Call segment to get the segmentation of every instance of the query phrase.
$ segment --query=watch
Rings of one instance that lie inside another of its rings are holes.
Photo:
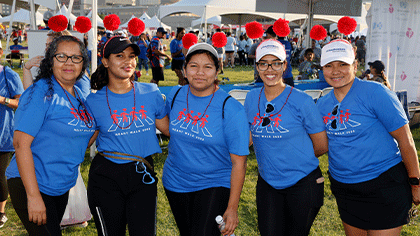
[[[416,177],[410,177],[409,180],[409,184],[412,185],[420,185],[420,179]]]
[[[5,98],[4,105],[7,105],[5,106],[9,105],[10,101],[10,99],[9,98]]]

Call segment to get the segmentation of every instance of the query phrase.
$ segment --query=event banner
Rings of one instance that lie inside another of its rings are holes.
[[[368,13],[367,20],[369,27],[367,41],[367,47],[366,62],[372,62],[379,59],[385,63],[385,72],[394,91],[407,90],[408,102],[416,101],[420,102],[420,0],[373,0],[371,7]]]

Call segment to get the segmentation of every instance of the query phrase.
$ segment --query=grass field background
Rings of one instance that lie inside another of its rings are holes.
[[[252,236],[259,235],[257,224],[257,216],[255,198],[255,189],[258,172],[257,162],[252,147],[250,149],[251,154],[248,157],[248,162],[247,172],[239,207],[239,224],[235,233],[237,235]],[[310,235],[329,236],[345,235],[340,221],[334,196],[331,193],[329,179],[325,178],[324,206],[321,209],[312,227]],[[158,186],[157,235],[170,236],[180,235],[179,234],[160,180]],[[0,235],[28,235],[17,216],[9,199],[6,208],[6,213],[9,219],[5,225],[0,231]],[[229,77],[229,83],[248,82],[253,81],[253,71],[252,67],[246,66],[238,66],[233,69],[229,68],[225,69],[224,75],[219,75],[219,80],[223,77]],[[91,220],[86,228],[70,228],[63,230],[63,235],[70,235],[74,236],[85,235],[98,235],[93,220]],[[155,168],[160,179],[162,175],[162,170],[167,154],[167,149],[168,139],[164,137],[162,147],[164,152],[154,156]],[[403,227],[402,235],[407,236],[420,236],[420,219],[416,218],[410,224]],[[165,72],[165,81],[160,84],[162,86],[174,86],[177,82],[177,78],[172,70],[167,69]],[[90,165],[89,150],[87,150],[84,161],[81,166],[81,171],[85,184],[87,184],[88,174]],[[321,167],[324,177],[327,177],[328,163],[328,155],[324,155],[319,158]],[[420,128],[416,128],[412,130],[417,150],[419,152],[420,144]],[[148,77],[146,73],[143,69],[143,75],[140,79],[141,82],[149,82],[151,78],[151,70]],[[18,68],[13,69],[22,76],[22,70]],[[295,68],[292,73],[297,74],[297,70]],[[13,64],[18,65],[17,59]],[[2,63],[5,64],[3,55]],[[5,46],[4,40],[2,40],[3,46]],[[170,44],[166,40],[164,44]]]

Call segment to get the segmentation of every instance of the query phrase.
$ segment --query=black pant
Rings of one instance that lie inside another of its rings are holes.
[[[220,236],[220,232],[215,219],[217,215],[223,215],[227,208],[230,194],[230,189],[222,187],[215,188],[211,188],[189,193],[179,193],[170,191],[165,189],[166,194],[168,199],[181,236],[196,236],[200,235],[211,236]]]
[[[98,153],[93,160],[90,169],[88,187],[88,201],[91,212],[94,217],[96,227],[99,235],[105,235],[114,236],[125,235],[127,223],[130,236],[137,235],[146,235],[144,236],[156,235],[156,211],[157,189],[157,179],[154,173],[149,169],[146,170],[153,175],[155,182],[151,184],[147,184],[143,183],[143,176],[146,174],[136,172],[136,162],[124,164],[117,164],[105,158]],[[145,158],[153,167],[153,160],[150,156]]]
[[[239,59],[239,64],[242,65],[246,65],[246,63],[245,52],[243,51],[238,51]]]
[[[13,206],[18,216],[23,224],[29,235],[40,236],[50,235],[53,236],[61,236],[60,223],[64,215],[68,200],[68,192],[63,195],[59,196],[51,196],[41,193],[46,209],[47,221],[46,225],[39,226],[29,220],[26,191],[23,184],[21,178],[12,178],[8,180],[9,191]]]
[[[278,190],[269,185],[260,175],[258,178],[256,193],[258,220],[258,227],[262,236],[266,235],[270,236],[274,235],[279,236],[300,236],[309,235],[310,229],[323,203],[323,197],[324,183],[317,183],[317,179],[322,177],[321,169],[318,168],[292,186],[287,188]]]
[[[7,181],[5,176],[5,172],[10,162],[10,156],[11,152],[0,152],[0,202],[6,201],[8,197],[8,192]]]

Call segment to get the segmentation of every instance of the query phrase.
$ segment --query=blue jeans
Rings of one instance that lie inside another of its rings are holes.
[[[140,71],[142,69],[142,65],[144,66],[146,71],[150,70],[149,69],[148,62],[150,60],[146,59],[139,58],[138,66]]]

